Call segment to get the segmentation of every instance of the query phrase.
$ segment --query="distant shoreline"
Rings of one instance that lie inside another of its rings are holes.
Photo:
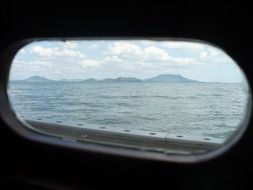
[[[104,81],[90,82],[86,82],[78,81],[80,82],[74,81],[62,81],[58,80],[47,82],[36,82],[17,80],[8,81],[11,83],[39,83],[43,84],[50,83],[67,83],[86,84],[90,84],[95,83],[93,84],[99,83],[103,84],[116,83],[114,84],[118,83],[125,84],[123,83],[130,84],[143,84],[154,83],[152,84],[159,83],[163,83],[180,84],[243,84],[240,82],[202,82],[204,81],[198,82],[190,82],[192,83],[186,82],[150,82],[146,81],[138,82],[126,82],[128,81],[122,82],[108,82]]]
[[[173,82],[180,83],[178,82],[191,83],[201,83],[202,81],[193,80],[177,74],[161,74],[150,78],[144,79],[140,79],[133,77],[121,77],[113,78],[97,79],[93,78],[83,79],[65,79],[55,80],[49,79],[45,77],[39,76],[32,76],[26,79],[20,80],[11,80],[11,82]]]
[[[162,74],[150,78],[144,79],[140,79],[133,77],[121,77],[113,78],[97,79],[93,78],[81,79],[65,79],[55,80],[40,76],[32,76],[26,79],[18,80],[10,80],[11,83],[15,82],[36,83],[63,83],[61,82],[68,83],[118,83],[116,82],[125,83],[202,83],[231,84],[241,84],[241,82],[213,82],[201,81],[193,80],[177,74]]]

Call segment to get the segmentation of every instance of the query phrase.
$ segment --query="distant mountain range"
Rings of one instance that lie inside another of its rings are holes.
[[[23,80],[17,80],[15,81],[26,82],[54,82],[55,80],[48,79],[44,77],[40,76],[32,76],[28,78]]]
[[[40,76],[32,76],[26,79],[22,80],[16,80],[11,82],[90,82],[88,83],[95,82],[160,82],[179,83],[195,83],[200,82],[200,81],[189,79],[180,75],[176,74],[162,74],[151,78],[145,79],[143,80],[132,77],[119,77],[114,79],[112,78],[107,78],[102,80],[91,78],[83,80],[84,79],[69,79],[53,80]]]
[[[177,74],[163,74],[156,76],[145,80],[145,81],[150,82],[199,82],[201,81],[193,80],[189,79]]]

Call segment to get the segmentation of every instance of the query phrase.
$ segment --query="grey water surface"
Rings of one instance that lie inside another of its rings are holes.
[[[126,129],[134,129],[148,131],[172,133],[174,134],[201,135],[225,139],[238,128],[245,116],[247,104],[248,93],[241,84],[233,83],[177,83],[155,82],[85,82],[63,82],[10,82],[8,91],[11,102],[18,114],[26,119],[40,119],[52,122],[61,121],[75,124],[80,123],[84,126],[105,126]]]

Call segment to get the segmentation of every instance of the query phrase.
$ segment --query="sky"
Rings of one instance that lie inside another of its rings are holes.
[[[213,46],[206,44],[197,42],[175,41],[136,40],[82,40],[78,41],[41,41],[33,42],[20,49],[14,58],[10,73],[10,80],[16,80],[25,79],[37,75],[56,80],[63,79],[81,79],[94,78],[99,79],[123,77],[135,77],[141,79],[149,78],[161,74],[178,74],[191,79],[208,82],[244,82],[244,76],[235,62],[223,51]]]

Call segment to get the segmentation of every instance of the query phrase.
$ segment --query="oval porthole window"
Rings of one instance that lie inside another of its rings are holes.
[[[133,149],[156,154],[162,154],[166,156],[175,155],[184,157],[208,154],[220,148],[228,143],[244,130],[249,115],[251,94],[246,77],[235,61],[222,50],[210,44],[194,41],[179,41],[164,39],[86,39],[62,41],[52,40],[35,41],[21,48],[13,59],[9,75],[8,94],[12,108],[20,120],[30,126],[29,130],[36,130],[42,134],[49,134],[53,137],[60,137],[79,143],[94,143],[104,146],[119,147],[123,149]]]

